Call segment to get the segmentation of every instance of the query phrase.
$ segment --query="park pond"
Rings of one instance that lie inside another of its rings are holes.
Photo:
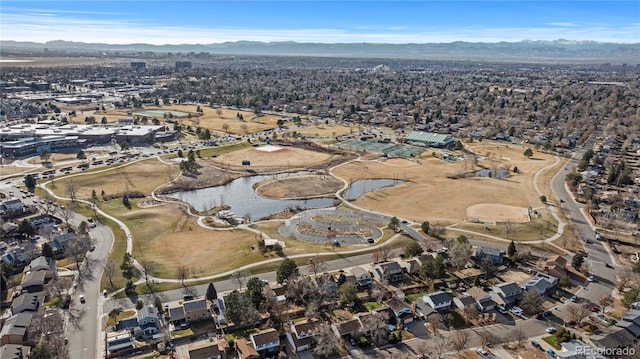
[[[275,199],[259,196],[254,190],[254,185],[269,179],[306,174],[310,172],[300,171],[302,172],[287,173],[275,175],[263,175],[238,178],[224,185],[193,190],[176,192],[168,195],[192,205],[197,211],[205,211],[221,204],[228,205],[235,214],[241,217],[248,215],[255,220],[283,211],[289,208],[303,208],[308,209],[330,207],[335,199],[331,197],[302,199]]]
[[[398,179],[361,179],[353,182],[343,194],[343,198],[347,200],[354,200],[366,193],[377,189],[389,186],[400,184],[406,182]]]

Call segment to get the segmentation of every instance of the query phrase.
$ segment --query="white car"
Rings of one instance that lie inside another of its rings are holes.
[[[479,355],[483,357],[488,355],[488,353],[482,348],[480,347],[476,349],[476,351]]]
[[[546,329],[546,332],[550,334],[553,334],[558,330],[554,327],[550,327]]]
[[[506,314],[507,312],[504,307],[503,307],[499,305],[495,307],[497,308],[496,309],[499,313]]]
[[[587,280],[590,282],[594,282],[594,278],[592,275],[588,277]]]

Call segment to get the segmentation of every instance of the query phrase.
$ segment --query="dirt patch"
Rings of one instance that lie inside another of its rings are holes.
[[[225,166],[242,167],[242,161],[250,161],[250,166],[247,166],[248,169],[255,168],[280,168],[284,169],[289,168],[301,168],[320,164],[328,161],[332,158],[332,154],[307,150],[295,147],[283,147],[278,150],[270,152],[251,147],[219,156],[213,161]]]
[[[528,209],[526,208],[512,206],[496,203],[481,203],[467,207],[467,215],[470,220],[480,222],[489,222],[493,223],[500,222],[507,222],[522,223],[529,222],[530,219],[528,213]]]
[[[280,199],[285,198],[305,198],[332,195],[337,191],[343,187],[343,182],[331,176],[321,175],[307,175],[301,176],[290,177],[272,180],[260,183],[255,188],[256,192],[261,196]]]

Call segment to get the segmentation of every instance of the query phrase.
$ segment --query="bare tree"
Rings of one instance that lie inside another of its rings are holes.
[[[456,351],[459,355],[461,351],[465,349],[469,342],[469,333],[466,331],[456,331],[455,335],[450,336],[449,339],[451,343],[451,347]]]
[[[617,279],[617,289],[621,292],[623,292],[625,288],[629,286],[634,283],[638,283],[638,277],[637,273],[633,272],[629,267],[624,267],[618,270]]]
[[[372,339],[373,342],[377,345],[384,343],[388,336],[387,322],[382,314],[377,312],[374,312],[368,315],[361,316],[362,327],[360,328],[362,334]]]
[[[77,185],[74,181],[73,179],[68,179],[70,180],[66,182],[66,192],[69,197],[74,205],[75,205],[76,199],[77,189]]]
[[[465,306],[463,310],[464,315],[466,320],[470,322],[478,318],[479,314],[477,308],[474,306]]]
[[[613,303],[613,299],[608,295],[603,295],[598,299],[598,303],[601,307],[603,313],[606,312],[606,308]]]
[[[537,291],[533,290],[528,290],[522,297],[520,305],[524,311],[530,314],[535,314],[541,310],[544,299]]]
[[[148,287],[149,285],[149,280],[155,273],[155,262],[154,262],[150,260],[144,260],[140,262],[140,265],[142,270],[142,274],[144,278],[147,285]]]
[[[318,274],[326,269],[326,264],[322,261],[320,260],[318,256],[317,256],[313,258],[309,258],[308,262],[310,271],[314,273],[314,277],[317,277]]]
[[[190,269],[187,267],[183,265],[179,267],[178,268],[176,274],[178,279],[180,280],[183,287],[185,287],[184,281],[189,277],[190,273]]]
[[[498,337],[494,335],[494,334],[487,330],[484,330],[477,333],[481,339],[481,345],[484,347],[490,347],[499,342],[499,341]]]
[[[313,351],[317,356],[326,358],[338,353],[341,345],[339,340],[334,333],[332,329],[328,323],[322,323],[319,327],[314,337],[316,341],[316,345]]]
[[[511,333],[510,337],[515,341],[518,347],[523,347],[528,337],[524,330],[520,327],[516,327]]]
[[[439,359],[443,358],[448,350],[449,346],[449,340],[440,333],[435,334],[430,342],[430,348],[435,357]]]
[[[384,245],[380,247],[376,252],[378,255],[378,259],[383,262],[386,262],[390,256],[391,250],[390,246]]]
[[[498,225],[499,227],[505,235],[508,240],[509,238],[509,236],[513,230],[514,230],[518,223],[510,221],[505,221],[507,222],[500,222]]]
[[[578,325],[590,314],[590,309],[588,305],[584,304],[580,305],[576,304],[572,304],[568,306],[567,307],[567,312],[569,315],[569,317],[576,321]]]
[[[108,279],[111,290],[115,290],[115,286],[113,282],[113,279],[115,275],[117,270],[117,266],[115,261],[112,259],[110,259],[105,263],[104,272]]]
[[[463,241],[453,240],[449,248],[450,262],[458,269],[464,267],[466,263],[470,260],[472,253],[472,247],[468,241]]]
[[[72,218],[73,214],[73,209],[68,206],[61,206],[60,209],[60,214],[63,220],[64,220],[67,227],[68,229],[70,225],[70,219]]]
[[[243,286],[247,279],[250,275],[249,271],[243,270],[242,270],[234,272],[231,276],[233,281],[238,284],[239,291]]]
[[[53,214],[55,210],[56,204],[53,200],[53,198],[47,191],[44,195],[42,205],[41,207],[45,214],[49,215]]]

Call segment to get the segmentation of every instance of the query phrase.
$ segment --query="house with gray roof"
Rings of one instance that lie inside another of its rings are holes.
[[[310,349],[315,345],[315,340],[314,336],[321,324],[320,320],[304,320],[306,321],[291,324],[290,329],[286,333],[286,338],[294,352],[298,352]]]
[[[10,317],[6,320],[0,331],[0,345],[11,344],[23,344],[27,341],[28,331],[34,313],[26,312],[21,312]]]
[[[140,328],[140,332],[135,335],[147,338],[152,336],[160,332],[159,323],[159,319],[158,312],[156,308],[152,306],[146,306],[137,311],[137,318],[138,324]]]
[[[446,292],[442,291],[437,291],[439,292],[434,292],[423,296],[422,298],[425,303],[429,305],[436,310],[440,311],[443,310],[449,310],[451,305],[452,301],[450,294]]]
[[[359,289],[370,288],[373,282],[371,275],[368,271],[361,267],[357,266],[350,269],[350,274],[354,276],[357,285]]]
[[[603,329],[600,333],[593,335],[589,338],[593,345],[597,348],[605,349],[608,348],[620,348],[625,347],[631,345],[635,341],[635,337],[629,332],[624,328],[616,326],[612,326]]]
[[[419,146],[438,147],[438,148],[445,147],[450,147],[454,145],[455,141],[450,135],[419,131],[413,131],[405,137],[405,141],[410,144],[421,145]]]
[[[206,300],[203,298],[201,299],[197,299],[186,301],[182,305],[184,309],[184,316],[187,322],[190,323],[206,319],[208,316],[208,309],[206,304]]]
[[[475,298],[471,296],[467,295],[463,296],[460,296],[453,299],[454,304],[458,309],[463,310],[468,307],[472,307],[476,309],[478,304]]]
[[[30,346],[15,344],[8,344],[0,346],[0,358],[5,359],[25,359],[29,357],[30,352],[31,348]]]
[[[476,261],[481,262],[485,260],[485,258],[490,258],[494,265],[502,265],[504,261],[504,252],[499,249],[487,247],[477,247],[474,257]]]
[[[615,324],[615,326],[626,329],[627,331],[637,339],[640,338],[640,326],[639,326],[633,322],[625,321],[620,321]]]
[[[398,282],[404,280],[404,273],[402,267],[398,263],[394,261],[395,262],[387,262],[376,265],[374,275],[381,281],[388,281],[389,283],[393,283]]]
[[[27,311],[32,312],[36,312],[40,306],[44,301],[45,295],[42,291],[37,293],[26,293],[14,298],[11,304],[12,313],[16,314]]]
[[[186,319],[184,309],[182,305],[178,306],[168,308],[169,319],[171,323],[175,324],[179,324],[183,322],[185,322]]]
[[[607,358],[599,354],[589,346],[583,342],[579,340],[573,340],[561,343],[562,349],[556,352],[556,358],[561,359],[605,359]],[[590,350],[584,350],[586,349],[592,349]]]
[[[497,304],[505,306],[513,305],[522,298],[523,291],[521,287],[514,282],[506,282],[494,286],[491,295],[492,298]]]
[[[524,284],[523,288],[527,291],[534,290],[541,295],[547,294],[555,290],[557,286],[558,282],[558,278],[542,272],[538,272]]]

